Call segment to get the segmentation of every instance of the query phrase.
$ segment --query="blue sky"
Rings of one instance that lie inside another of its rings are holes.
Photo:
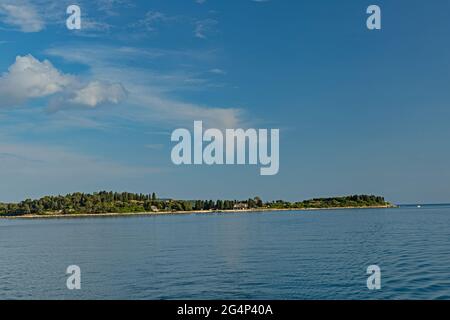
[[[156,192],[162,196],[182,198],[243,198],[258,195],[266,199],[303,199],[312,197],[368,193],[383,195],[393,202],[450,202],[449,98],[450,70],[449,1],[329,1],[175,0],[153,1],[112,0],[86,1],[28,0],[0,0],[0,201],[13,201],[50,194],[61,194],[77,191],[90,192],[101,190]],[[192,128],[193,120],[202,120],[209,126],[220,128],[279,128],[281,133],[280,173],[275,176],[263,177],[256,166],[193,167],[172,165],[170,133],[180,127]],[[67,5],[77,3],[82,9],[82,31],[70,31],[65,26]],[[380,5],[382,12],[382,31],[369,31],[366,27],[366,8],[372,4]]]

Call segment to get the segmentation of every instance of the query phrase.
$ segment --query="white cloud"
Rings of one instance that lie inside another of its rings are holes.
[[[117,104],[126,98],[126,92],[123,86],[117,83],[113,84],[105,83],[103,82],[95,81],[90,83],[85,87],[75,92],[74,97],[69,100],[71,103],[93,107],[97,106],[97,105],[109,102],[115,104]]]
[[[30,55],[25,56],[18,56],[14,64],[9,67],[8,72],[3,74],[0,78],[0,107],[4,103],[21,103],[31,98],[36,98],[48,96],[60,92],[72,82],[71,76],[65,75],[60,72],[47,60],[41,62]]]
[[[31,55],[26,56],[18,56],[14,64],[9,67],[8,72],[4,73],[0,78],[0,107],[15,105],[23,103],[30,99],[52,96],[59,93],[52,101],[52,107],[54,110],[67,104],[72,105],[92,107],[105,103],[118,104],[126,98],[126,90],[120,83],[110,83],[105,81],[93,80],[85,83],[80,79],[74,76],[65,74],[54,67],[50,61],[46,60],[41,62]]]
[[[39,32],[45,28],[45,23],[34,6],[27,2],[17,1],[1,1],[5,3],[0,3],[0,21],[8,25],[19,28],[23,32]]]

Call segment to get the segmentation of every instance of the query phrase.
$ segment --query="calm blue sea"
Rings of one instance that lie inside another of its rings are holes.
[[[305,212],[277,212],[254,214],[185,215],[124,218],[101,218],[46,220],[0,220],[0,299],[243,299],[450,299],[450,206],[426,206],[408,206],[397,209],[337,210]],[[66,288],[66,268],[70,265],[79,265],[82,272],[82,290],[72,292]],[[381,267],[382,289],[377,291],[368,291],[366,284],[368,266],[375,264]]]

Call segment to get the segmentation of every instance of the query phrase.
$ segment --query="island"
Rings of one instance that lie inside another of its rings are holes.
[[[387,202],[383,197],[371,195],[356,195],[340,197],[319,198],[295,202],[290,202],[281,200],[265,202],[259,197],[250,198],[246,200],[189,200],[161,199],[154,193],[149,194],[122,192],[112,192],[102,191],[91,194],[79,192],[65,195],[53,196],[47,196],[34,200],[29,199],[16,203],[0,203],[0,218],[17,217],[28,218],[97,216],[165,214],[190,213],[235,212],[276,211],[359,208],[390,208],[395,206]]]

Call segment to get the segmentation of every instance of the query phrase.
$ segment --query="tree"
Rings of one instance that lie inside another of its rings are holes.
[[[263,202],[260,197],[255,197],[254,200],[256,204],[257,207],[263,207]]]

